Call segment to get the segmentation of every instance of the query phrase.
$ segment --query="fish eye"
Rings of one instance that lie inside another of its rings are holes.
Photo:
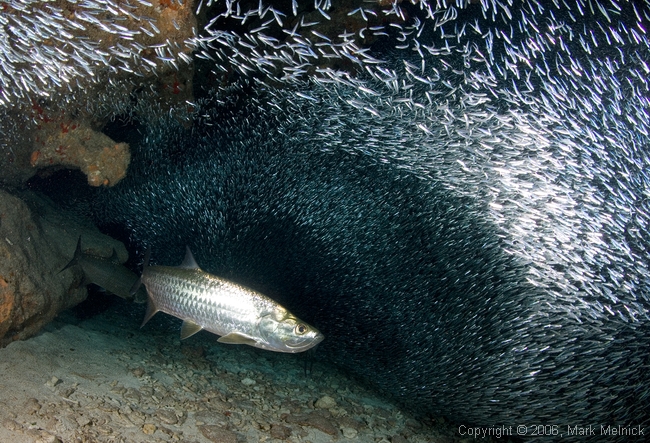
[[[294,332],[299,335],[302,335],[306,333],[308,329],[307,329],[306,325],[302,324],[297,324],[294,329]]]

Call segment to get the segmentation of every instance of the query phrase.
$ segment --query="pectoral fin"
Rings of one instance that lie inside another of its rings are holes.
[[[257,342],[250,337],[240,333],[236,332],[232,332],[219,338],[217,341],[221,343],[232,344],[240,344],[253,345]]]
[[[197,333],[203,329],[203,327],[191,321],[187,320],[186,320],[182,322],[181,333],[181,340],[189,337]]]

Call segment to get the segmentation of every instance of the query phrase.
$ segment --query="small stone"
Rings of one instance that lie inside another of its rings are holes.
[[[187,357],[191,359],[197,359],[205,356],[205,348],[202,346],[195,346],[185,345],[181,348],[181,352]]]
[[[33,414],[37,412],[41,409],[41,406],[37,399],[33,398],[30,398],[25,402],[24,407],[24,413],[29,414]]]
[[[40,437],[37,441],[37,443],[59,443],[61,442],[59,438],[57,436],[44,431],[41,431]]]
[[[337,402],[331,397],[326,395],[317,400],[314,406],[317,408],[324,409],[329,409],[333,408],[337,406]]]
[[[61,380],[54,376],[52,376],[52,378],[44,384],[52,389],[54,387],[61,383]]]
[[[250,378],[247,377],[243,379],[240,382],[246,386],[251,386],[256,384],[256,381]]]
[[[220,398],[222,395],[218,390],[212,389],[208,389],[208,390],[204,392],[204,397],[208,399]]]
[[[69,387],[60,391],[60,395],[65,398],[69,398],[76,390],[76,388],[74,387]]]
[[[114,386],[116,387],[112,387],[110,391],[113,393],[120,394],[120,395],[126,392],[126,388],[125,388],[121,386]]]
[[[233,432],[214,425],[205,425],[198,427],[204,437],[214,443],[237,443],[237,434]]]
[[[105,425],[101,425],[94,428],[94,430],[103,435],[112,435],[113,433],[113,429],[110,427]]]
[[[285,426],[276,424],[272,424],[274,425],[271,425],[270,433],[271,437],[275,439],[284,440],[291,436],[291,429]]]
[[[150,423],[147,423],[143,425],[142,429],[143,433],[149,435],[153,434],[156,430],[156,426]]]
[[[360,428],[364,426],[364,424],[357,420],[350,417],[345,416],[338,418],[338,422],[341,428],[347,427],[348,428],[352,428],[358,431],[360,430]]]
[[[133,388],[127,388],[123,395],[124,399],[131,401],[134,403],[139,403],[141,400],[141,396],[138,390],[137,390]]]
[[[406,426],[415,430],[419,430],[422,426],[420,422],[416,420],[412,419],[407,419],[405,425],[406,423]]]
[[[137,377],[141,377],[145,374],[145,370],[141,367],[137,367],[139,368],[134,368],[132,371],[133,375]]]
[[[134,411],[128,415],[128,420],[132,423],[137,426],[144,424],[145,419],[145,415],[138,411]]]
[[[228,417],[223,413],[206,410],[195,412],[194,417],[197,425],[213,425],[226,426],[228,423]],[[231,412],[225,411],[229,415],[231,415]]]
[[[330,419],[314,411],[308,414],[289,415],[285,417],[286,423],[295,423],[304,426],[309,426],[321,430],[321,431],[330,435],[337,435],[338,431]]]
[[[341,430],[344,437],[349,439],[353,439],[357,437],[357,430],[353,428],[346,427],[342,427]]]
[[[390,439],[391,443],[407,443],[407,439],[404,437],[400,435],[395,435]]]
[[[153,396],[154,394],[154,390],[152,387],[148,386],[142,386],[139,391],[140,395],[149,396]]]
[[[77,416],[76,419],[77,424],[81,427],[85,426],[91,423],[91,421],[88,417],[84,416]]]
[[[167,409],[159,409],[156,413],[156,415],[163,423],[172,425],[178,423],[178,418],[175,412],[171,410]]]
[[[4,419],[2,423],[3,427],[11,431],[17,431],[21,429],[21,425],[14,420],[10,419]]]

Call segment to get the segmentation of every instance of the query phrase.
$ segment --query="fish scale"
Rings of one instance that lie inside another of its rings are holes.
[[[185,259],[180,267],[156,266],[148,266],[148,256],[146,257],[142,276],[132,289],[134,293],[141,283],[146,287],[148,295],[148,307],[142,326],[156,313],[161,311],[183,320],[181,339],[187,338],[203,329],[221,336],[218,342],[235,344],[246,344],[271,351],[295,353],[304,351],[318,344],[324,337],[317,329],[301,321],[279,304],[265,295],[238,284],[210,274],[199,269],[188,247]]]

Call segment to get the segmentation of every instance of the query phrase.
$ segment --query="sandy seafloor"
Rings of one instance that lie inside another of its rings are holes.
[[[442,420],[417,420],[407,412],[357,383],[327,363],[314,358],[311,374],[305,375],[305,356],[270,352],[244,346],[218,344],[216,336],[204,331],[181,342],[179,336],[180,322],[162,313],[157,314],[143,329],[139,328],[144,306],[119,301],[102,313],[83,320],[69,311],[63,313],[34,338],[11,344],[0,351],[0,442],[129,442],[214,442],[218,443],[269,442],[442,442],[471,441],[459,434],[456,427]]]

